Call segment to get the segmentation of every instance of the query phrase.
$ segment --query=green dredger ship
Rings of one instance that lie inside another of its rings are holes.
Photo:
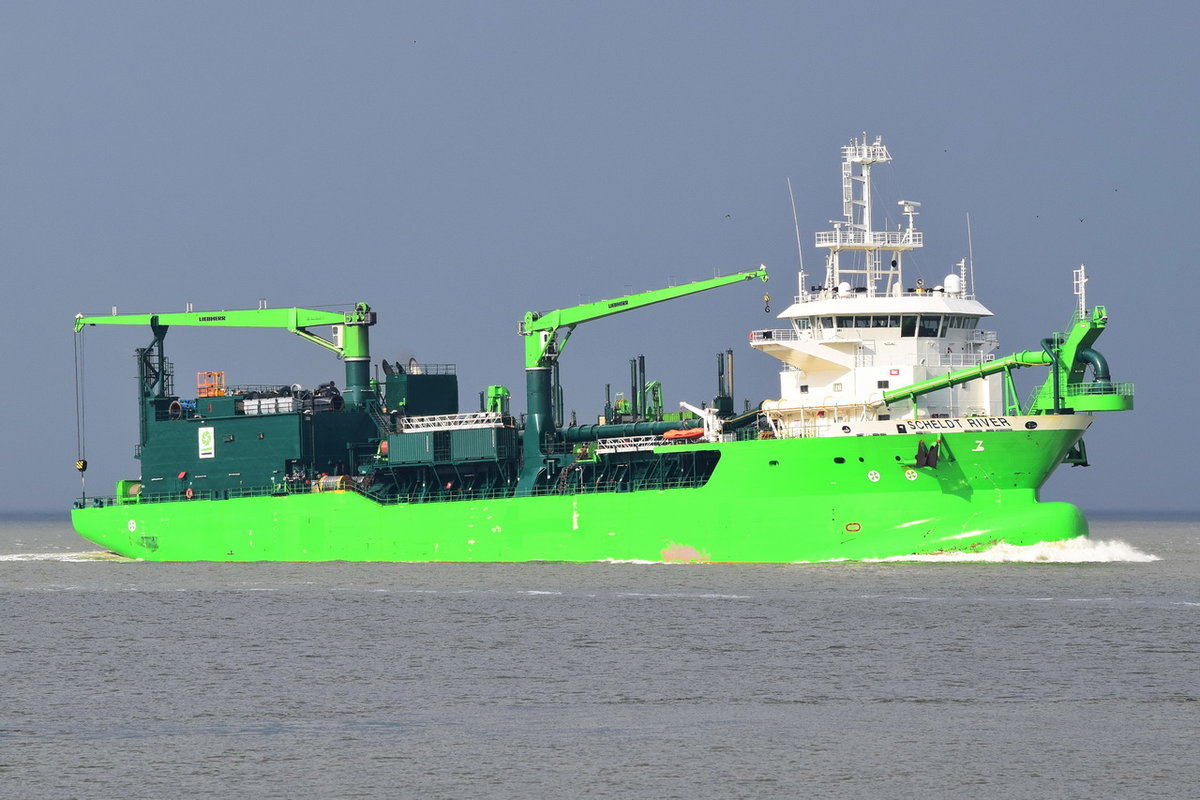
[[[175,561],[596,561],[600,560],[778,562],[854,559],[1032,544],[1087,535],[1087,522],[1072,504],[1039,502],[1038,491],[1059,463],[1087,464],[1082,439],[1096,412],[1132,408],[1132,386],[1112,381],[1106,361],[1091,345],[1108,323],[1104,307],[1086,308],[1083,268],[1075,272],[1079,306],[1066,330],[1045,338],[1040,348],[997,359],[995,334],[977,327],[991,313],[970,294],[964,262],[937,287],[904,286],[902,255],[924,244],[914,224],[918,203],[900,200],[907,228],[875,231],[871,218],[870,167],[891,160],[879,138],[842,147],[843,221],[815,239],[828,252],[822,284],[807,287],[803,271],[796,301],[779,315],[789,327],[750,332],[751,346],[781,360],[780,397],[738,414],[733,408],[731,353],[718,354],[718,394],[710,405],[665,414],[659,384],[645,381],[644,363],[632,362],[631,396],[609,405],[596,425],[563,425],[556,363],[570,335],[581,323],[767,275],[764,269],[524,317],[527,411],[521,418],[509,412],[507,388],[494,385],[481,394],[481,410],[461,413],[453,366],[381,363],[383,377],[373,379],[368,333],[377,316],[364,302],[346,314],[296,308],[75,318],[77,334],[90,325],[147,325],[153,340],[138,351],[141,478],[118,481],[115,496],[78,499],[71,517],[80,535],[125,557]],[[281,328],[335,352],[345,363],[345,387],[237,387],[225,385],[223,373],[199,373],[195,398],[177,394],[163,339],[171,326]],[[1048,379],[1022,404],[1011,373],[1028,365],[1048,368]],[[329,339],[310,330],[332,325]]]

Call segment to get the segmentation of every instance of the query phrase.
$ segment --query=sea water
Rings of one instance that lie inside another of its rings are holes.
[[[152,564],[105,557],[74,535],[60,517],[0,522],[0,798],[159,798],[228,795],[251,798],[688,798],[833,797],[862,798],[1194,798],[1200,795],[1200,527],[1194,519],[1097,519],[1091,541],[999,550],[980,559],[942,557],[878,562],[773,566],[686,565]]]

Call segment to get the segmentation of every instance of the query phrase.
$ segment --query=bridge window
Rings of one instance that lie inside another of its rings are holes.
[[[797,330],[806,330],[810,329],[811,325],[811,318],[800,318],[795,320],[794,320]]]
[[[941,317],[938,315],[921,315],[918,326],[917,337],[928,338],[936,338],[938,335]]]
[[[854,324],[856,328],[869,328],[871,325],[871,316],[856,316],[854,319]]]
[[[917,315],[903,315],[901,318],[901,337],[915,337],[917,326]]]
[[[850,316],[839,316],[836,318],[837,328],[850,328],[854,327],[854,318]]]
[[[896,320],[895,316],[890,318],[885,315],[876,315],[871,318],[871,327],[878,328],[882,328],[893,327],[894,325],[889,323],[889,319]]]

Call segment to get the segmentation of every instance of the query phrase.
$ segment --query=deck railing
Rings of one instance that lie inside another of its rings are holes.
[[[817,247],[923,247],[923,232],[905,230],[897,231],[868,231],[853,229],[839,229],[839,230],[819,232],[815,233],[815,242]]]

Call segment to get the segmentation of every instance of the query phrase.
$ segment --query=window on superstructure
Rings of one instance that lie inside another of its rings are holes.
[[[838,316],[836,319],[836,326],[839,328],[852,328],[854,325],[854,318],[850,316]]]
[[[794,322],[798,330],[806,330],[810,329],[811,325],[811,318],[799,318],[794,320]]]
[[[821,326],[826,329],[829,329],[833,327],[833,317],[821,317],[820,320]]]
[[[964,328],[971,329],[975,329],[977,326],[979,321],[979,317],[965,317],[964,320]]]
[[[923,338],[936,338],[938,335],[941,317],[938,315],[920,315],[917,336]]]
[[[918,317],[915,315],[901,315],[901,337],[915,337],[916,335]]]
[[[869,316],[856,316],[854,319],[854,324],[856,328],[867,328],[871,327],[871,322],[872,318]]]
[[[889,380],[878,380],[877,383],[877,388],[881,389],[885,389],[889,388],[890,382]]]
[[[882,328],[893,327],[889,323],[890,318],[886,315],[876,315],[871,318],[871,327],[878,328]]]
[[[799,388],[799,392],[802,393],[807,394],[809,391],[809,385],[800,385]]]

